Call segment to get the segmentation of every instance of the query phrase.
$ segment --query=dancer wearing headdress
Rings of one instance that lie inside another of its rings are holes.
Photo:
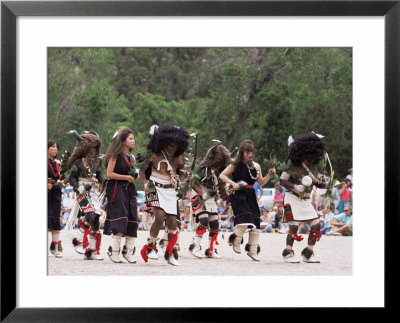
[[[300,261],[294,258],[294,252],[292,248],[295,240],[300,241],[304,238],[300,235],[297,235],[298,227],[300,222],[306,223],[311,227],[308,239],[308,246],[303,249],[301,253],[304,262],[311,263],[320,263],[314,256],[314,247],[316,243],[321,237],[320,219],[310,200],[312,186],[314,185],[319,188],[327,188],[328,184],[321,175],[319,169],[327,156],[322,135],[312,132],[301,135],[294,139],[290,136],[288,141],[289,149],[289,153],[287,159],[289,168],[280,175],[281,184],[286,190],[284,201],[284,213],[283,222],[287,222],[289,226],[289,230],[286,240],[286,247],[283,251],[282,255],[285,262],[292,263],[297,263]]]
[[[77,253],[84,253],[84,260],[103,260],[104,258],[100,255],[101,235],[99,229],[100,225],[99,221],[100,213],[100,198],[99,185],[103,185],[104,179],[100,172],[101,166],[100,154],[101,142],[99,135],[95,132],[86,132],[79,134],[74,130],[67,133],[74,135],[77,141],[72,154],[67,153],[62,162],[62,173],[65,180],[69,182],[77,195],[75,204],[71,213],[71,219],[75,220],[80,209],[82,215],[78,222],[79,227],[77,235],[73,240],[73,244]]]
[[[230,202],[235,216],[234,223],[234,231],[229,238],[229,243],[233,248],[236,253],[241,253],[240,245],[243,240],[244,233],[249,230],[249,235],[248,242],[245,247],[248,256],[257,261],[261,260],[258,255],[261,249],[259,245],[260,225],[260,211],[253,186],[256,181],[263,187],[269,181],[271,177],[270,173],[275,173],[275,168],[270,168],[268,174],[263,178],[261,168],[259,164],[253,161],[255,153],[255,147],[251,140],[244,140],[240,145],[238,154],[232,163],[221,173],[220,178],[226,183],[230,183],[231,189]],[[232,174],[232,181],[228,176]]]
[[[219,224],[216,200],[218,196],[226,200],[228,199],[225,189],[225,183],[220,180],[219,176],[224,169],[231,163],[231,156],[229,150],[219,143],[209,149],[203,161],[200,163],[199,168],[194,177],[198,181],[193,181],[191,195],[192,211],[198,224],[193,237],[193,242],[189,248],[193,255],[199,258],[203,258],[204,256],[201,251],[201,239],[209,228],[209,240],[208,247],[205,251],[205,256],[209,258],[221,258],[214,245],[218,244],[217,238],[219,231]]]
[[[62,257],[62,247],[60,238],[61,222],[60,224],[61,200],[61,196],[62,194],[60,185],[62,185],[62,181],[60,181],[60,162],[56,159],[59,148],[59,146],[57,142],[53,140],[49,140],[48,143],[48,229],[52,235],[52,240],[50,246],[50,251],[54,256],[58,258]]]
[[[108,254],[111,260],[116,263],[121,263],[120,253],[130,263],[137,263],[134,256],[135,250],[135,241],[137,237],[137,231],[139,222],[137,208],[137,192],[134,183],[134,179],[138,177],[134,166],[135,162],[135,157],[131,152],[135,146],[135,136],[132,130],[127,127],[120,127],[114,135],[112,140],[107,150],[105,158],[105,166],[107,170],[106,199],[107,216],[105,220],[103,235],[111,235],[111,244],[108,250]],[[121,240],[125,236],[125,244],[121,250]]]
[[[142,248],[141,255],[146,263],[150,259],[158,259],[157,250],[157,237],[165,218],[168,232],[168,242],[164,256],[167,262],[172,265],[179,265],[178,260],[178,250],[175,244],[178,238],[177,218],[179,213],[178,204],[177,190],[179,186],[179,175],[183,169],[184,165],[183,154],[187,149],[190,135],[181,127],[170,125],[152,126],[150,142],[147,147],[151,154],[144,162],[144,164],[140,170],[140,177],[145,186],[146,198],[144,211],[153,213],[154,217],[154,221],[150,229],[150,235],[148,239],[148,243]]]

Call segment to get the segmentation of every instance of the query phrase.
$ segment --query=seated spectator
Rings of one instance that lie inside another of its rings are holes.
[[[65,209],[63,213],[61,219],[60,217],[61,226],[61,230],[65,228],[69,218],[71,212],[71,208],[66,208],[68,209]]]
[[[181,213],[181,230],[184,231],[189,231],[191,230],[190,221],[190,206],[187,205]]]
[[[234,216],[233,211],[231,206],[230,205],[227,213],[228,217],[228,231],[232,231],[234,230],[235,214]]]
[[[339,191],[340,197],[339,206],[339,214],[345,213],[344,212],[344,205],[350,203],[351,206],[352,202],[352,192],[349,188],[349,183],[345,180],[343,180],[341,184],[341,188]]]
[[[332,217],[331,221],[331,225],[333,229],[328,235],[335,235],[352,236],[353,234],[353,221],[352,208],[350,204],[346,204],[344,207],[344,213],[341,213]]]
[[[298,234],[305,234],[309,233],[310,229],[310,227],[307,223],[303,222],[300,222],[298,228]]]
[[[262,211],[262,215],[260,219],[261,220],[260,225],[261,231],[263,232],[267,232],[271,233],[273,229],[272,224],[272,220],[267,209],[263,208]]]
[[[338,214],[339,212],[338,207],[340,199],[340,195],[339,191],[341,187],[341,183],[340,182],[336,180],[332,193],[332,198],[334,206],[333,212],[335,213],[333,214]]]
[[[276,216],[278,209],[278,207],[276,206],[274,206],[269,213],[269,216],[271,220],[272,228],[277,230],[278,230],[276,220],[277,216]],[[278,222],[279,224],[279,221]]]
[[[282,220],[284,213],[284,208],[283,203],[282,205],[278,205],[278,210],[275,217],[276,226],[279,230],[277,231],[280,233],[287,233],[288,229],[285,223],[282,222]]]
[[[261,199],[263,195],[263,189],[259,184],[257,181],[253,184],[253,189],[255,190],[257,202],[260,211],[260,215],[261,217],[262,207],[262,201]]]
[[[282,205],[283,207],[284,195],[282,191],[282,187],[281,186],[277,186],[275,189],[275,194],[273,200],[273,204],[274,206],[278,206]]]
[[[72,194],[73,192],[73,188],[68,181],[65,185],[64,191],[66,195],[66,198],[73,198]]]
[[[322,234],[326,234],[331,231],[331,220],[334,216],[334,214],[329,206],[324,213],[323,218],[323,224],[322,231],[321,229]]]

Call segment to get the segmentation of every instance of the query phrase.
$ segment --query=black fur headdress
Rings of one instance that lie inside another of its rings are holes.
[[[305,160],[312,160],[322,158],[325,152],[325,146],[322,139],[323,137],[314,133],[313,131],[309,133],[300,135],[293,140],[289,144],[289,154],[287,158],[293,165],[298,166]]]
[[[187,149],[189,144],[189,140],[190,134],[184,129],[180,127],[171,125],[162,125],[157,128],[154,132],[147,147],[150,150],[154,153],[159,154],[164,149],[171,143],[176,143],[178,146],[174,156],[178,156],[183,154]]]
[[[220,144],[217,144],[209,149],[204,159],[200,164],[200,168],[210,167],[221,171],[227,167],[231,162],[231,156],[229,150],[224,146]]]
[[[83,158],[97,158],[100,156],[101,140],[98,134],[94,132],[84,133],[80,135],[74,130],[67,133],[73,133],[77,141],[71,156],[71,161]]]

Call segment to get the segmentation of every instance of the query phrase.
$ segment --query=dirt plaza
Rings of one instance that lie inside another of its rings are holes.
[[[286,234],[272,233],[261,233],[260,238],[261,253],[259,262],[254,262],[247,254],[242,244],[242,254],[236,254],[228,244],[228,238],[231,232],[220,232],[218,239],[219,243],[216,247],[222,259],[197,258],[193,256],[189,250],[193,234],[192,232],[180,232],[179,243],[180,243],[179,266],[169,265],[164,259],[160,248],[158,260],[150,260],[146,264],[140,255],[140,250],[146,242],[149,232],[139,230],[136,242],[136,254],[137,262],[133,265],[123,259],[123,263],[117,264],[112,262],[107,255],[110,236],[102,235],[101,253],[105,260],[99,261],[92,260],[88,261],[84,260],[84,256],[75,252],[72,246],[73,231],[62,230],[60,235],[63,247],[63,258],[56,258],[49,252],[48,261],[48,275],[66,276],[70,275],[89,276],[120,275],[145,276],[149,275],[168,276],[181,275],[194,276],[202,275],[257,276],[292,276],[296,275],[319,276],[352,276],[353,264],[353,237],[335,236],[322,236],[314,249],[315,257],[321,262],[316,264],[305,263],[301,261],[297,264],[284,263],[281,254],[285,246]],[[300,252],[307,244],[307,235],[303,235],[303,241],[295,243],[293,248],[297,257],[301,260]],[[204,235],[202,242],[202,250],[207,249],[208,236]],[[244,237],[245,244],[248,238],[247,232]]]

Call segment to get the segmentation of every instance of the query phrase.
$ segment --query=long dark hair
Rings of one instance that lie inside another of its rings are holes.
[[[134,132],[129,128],[125,126],[121,126],[123,127],[118,128],[116,137],[112,140],[106,152],[105,159],[105,167],[107,168],[110,158],[112,157],[116,158],[123,150],[125,141],[130,134],[132,134],[135,136]]]
[[[247,140],[242,141],[242,143],[240,144],[237,156],[235,158],[232,163],[236,167],[239,163],[244,162],[244,152],[255,152],[255,147],[252,141],[247,139]]]

